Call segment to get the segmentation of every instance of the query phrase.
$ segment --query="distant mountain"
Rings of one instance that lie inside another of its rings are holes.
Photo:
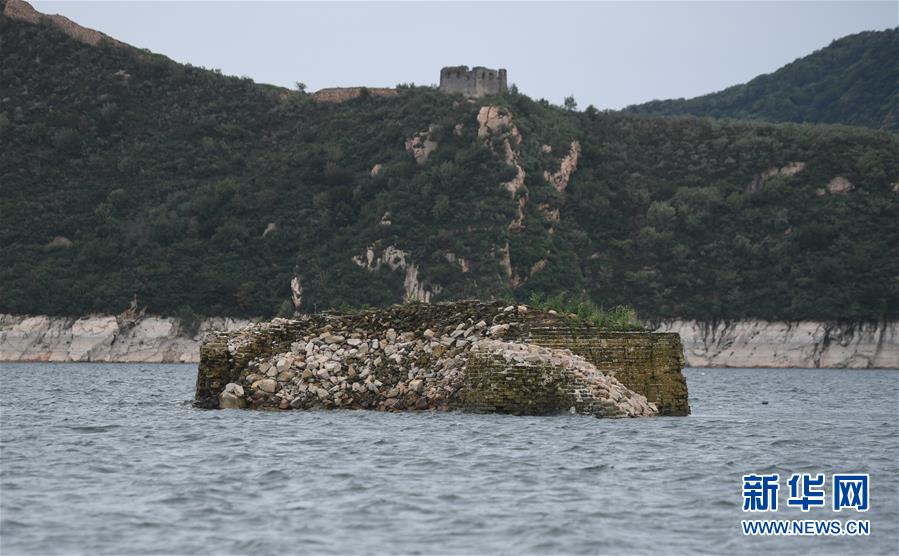
[[[27,11],[18,0],[18,12],[5,3],[0,31],[0,313],[53,314],[119,313],[134,299],[152,313],[249,317],[416,300],[438,301],[470,297],[522,299],[565,292],[609,307],[628,303],[646,318],[871,320],[899,317],[899,135],[855,127],[649,117],[617,112],[567,111],[516,93],[468,100],[427,87],[353,88],[318,95],[267,86],[172,61],[155,55]]]
[[[629,112],[656,115],[691,115],[721,118],[748,118],[779,122],[810,122],[854,125],[899,132],[899,27],[891,30],[863,32],[836,40],[826,47],[791,63],[770,74],[762,75],[745,84],[733,86],[722,91],[690,99],[658,100],[625,108]]]

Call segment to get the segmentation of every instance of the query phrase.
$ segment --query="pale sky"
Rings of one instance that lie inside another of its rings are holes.
[[[573,94],[581,107],[617,108],[654,99],[690,97],[712,92],[774,70],[845,35],[865,30],[881,30],[899,25],[899,3],[894,1],[804,2],[477,2],[455,3],[417,2],[243,2],[113,1],[92,2],[76,1],[32,1],[38,11],[62,14],[87,27],[93,28],[133,45],[167,55],[177,61],[221,70],[227,74],[248,76],[259,82],[292,87],[298,81],[306,83],[310,92],[324,87],[360,85],[393,87],[398,83],[434,84],[439,80],[439,69],[447,64],[507,68],[509,80],[530,96],[560,104],[565,96]]]

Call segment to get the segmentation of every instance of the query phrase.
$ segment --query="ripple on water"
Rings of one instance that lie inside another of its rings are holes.
[[[196,369],[186,365],[0,365],[2,416],[0,420],[0,527],[4,553],[290,553],[298,551],[339,554],[364,552],[437,553],[722,553],[894,553],[899,519],[897,492],[899,373],[889,371],[688,369],[693,417],[607,421],[577,416],[545,418],[463,414],[336,412],[209,412],[191,408]],[[739,534],[741,474],[755,472],[787,474],[815,470],[828,473],[844,470],[869,472],[872,476],[872,534],[869,538],[803,539],[748,539]],[[35,376],[45,387],[37,392],[17,377]],[[830,401],[837,390],[843,399],[839,405]],[[756,390],[764,383],[764,406]]]
[[[112,424],[108,425],[83,425],[67,426],[66,428],[71,431],[90,434],[99,433],[106,433],[119,428],[119,425]]]

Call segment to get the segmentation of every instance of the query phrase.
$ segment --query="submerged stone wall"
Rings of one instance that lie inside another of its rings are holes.
[[[550,324],[537,324],[529,328],[526,339],[542,346],[567,348],[594,364],[599,370],[613,376],[628,388],[642,394],[657,405],[662,415],[685,415],[689,413],[688,394],[685,378],[680,371],[684,366],[683,348],[679,335],[675,333],[621,332],[602,331],[585,327],[567,326],[563,323]]]
[[[609,417],[689,414],[679,336],[646,332],[606,332],[557,315],[522,306],[504,306],[500,303],[461,302],[442,304],[412,304],[348,315],[307,315],[295,320],[277,319],[232,332],[212,333],[202,346],[195,405],[208,408],[237,407],[280,409],[351,408],[386,410],[420,409],[486,411],[525,414],[578,413]]]
[[[537,346],[532,344],[489,341],[480,344],[472,357],[468,359],[463,385],[458,398],[458,407],[470,411],[542,415],[556,413],[560,409],[569,408],[569,412],[606,417],[633,416],[648,416],[658,414],[658,408],[644,396],[628,389],[612,376],[598,372],[595,366],[583,358],[573,355],[569,351]]]

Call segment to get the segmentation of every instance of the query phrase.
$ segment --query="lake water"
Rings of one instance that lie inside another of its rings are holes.
[[[0,551],[3,555],[61,553],[424,553],[602,553],[667,554],[671,553],[750,554],[761,550],[781,553],[896,554],[899,536],[899,371],[869,370],[686,369],[693,413],[692,417],[607,420],[578,416],[542,417],[427,413],[203,411],[191,407],[196,368],[188,365],[0,364]],[[787,475],[794,472],[864,472],[871,474],[871,510],[864,514],[815,509],[801,516],[798,510],[778,511],[776,518],[871,519],[870,537],[743,537],[739,521],[751,516],[742,513],[741,475],[780,472],[783,505]]]

